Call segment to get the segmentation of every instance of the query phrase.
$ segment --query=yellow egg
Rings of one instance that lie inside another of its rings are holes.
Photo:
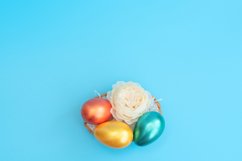
[[[131,128],[126,124],[122,122],[112,120],[114,121],[110,121],[100,124],[95,128],[94,135],[98,141],[99,140],[102,143],[110,147],[117,148],[123,148],[127,146],[132,142],[133,138],[133,133]]]

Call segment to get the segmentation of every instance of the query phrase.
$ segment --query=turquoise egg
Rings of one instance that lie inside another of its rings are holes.
[[[158,139],[161,135],[165,127],[165,121],[163,117],[160,113],[151,111],[153,112],[148,112],[141,116],[138,120],[135,126],[134,131],[134,141],[137,145],[142,146],[149,144]]]

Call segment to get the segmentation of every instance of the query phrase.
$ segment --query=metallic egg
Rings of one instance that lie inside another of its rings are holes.
[[[161,135],[165,127],[165,121],[163,117],[160,113],[151,111],[153,112],[148,112],[141,116],[138,120],[135,126],[134,131],[134,141],[137,145],[142,146],[149,144],[158,139]]]
[[[98,125],[95,129],[94,131],[94,135],[98,141],[99,140],[102,143],[110,147],[115,148],[122,148],[126,147],[132,142],[133,138],[133,132],[131,128],[126,124],[120,121],[116,121],[112,120],[114,121],[109,121]]]
[[[112,117],[112,115],[110,111],[112,107],[110,103],[107,99],[101,98],[93,98],[84,103],[83,107],[82,105],[81,114],[82,116],[85,121],[92,124],[97,124],[95,125],[102,123],[111,119]]]

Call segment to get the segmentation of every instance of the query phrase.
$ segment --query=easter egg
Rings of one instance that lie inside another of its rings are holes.
[[[123,148],[127,146],[132,142],[133,138],[133,133],[131,128],[126,124],[120,121],[116,121],[112,120],[114,121],[110,121],[100,124],[95,128],[94,133],[95,138],[101,142],[102,143],[110,147],[115,148]]]
[[[158,139],[161,135],[165,127],[165,122],[163,117],[160,113],[151,111],[153,112],[148,112],[141,116],[138,120],[135,126],[134,131],[134,141],[137,145],[142,146],[149,144]]]
[[[112,114],[110,113],[111,107],[112,107],[110,103],[107,99],[101,98],[93,98],[84,103],[81,110],[81,114],[84,120],[89,123],[94,124],[99,124],[109,120],[112,118]]]

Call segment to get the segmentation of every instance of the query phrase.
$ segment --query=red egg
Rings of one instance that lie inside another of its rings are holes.
[[[111,107],[112,107],[110,103],[107,99],[101,98],[95,98],[90,100],[89,100],[83,104],[82,111],[81,109],[81,114],[84,120],[89,123],[94,124],[99,124],[109,120],[112,118],[112,114],[110,113]]]

